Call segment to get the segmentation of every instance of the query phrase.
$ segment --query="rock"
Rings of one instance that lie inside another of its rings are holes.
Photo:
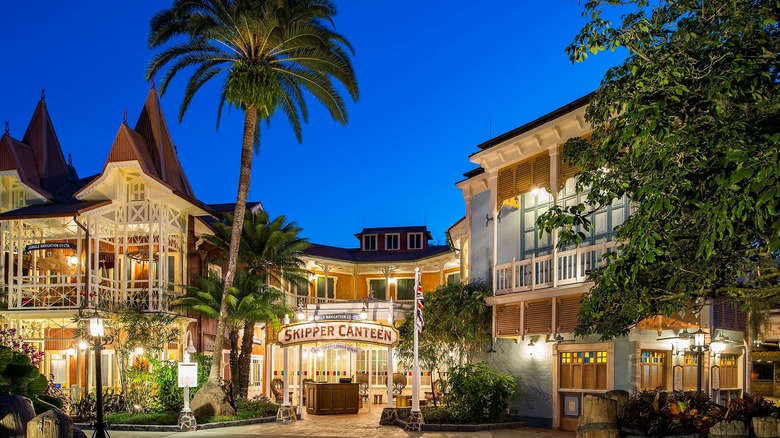
[[[87,438],[87,436],[82,430],[77,427],[74,426],[73,431],[73,438]]]
[[[780,419],[769,417],[753,417],[751,423],[752,429],[756,437],[761,438],[771,438],[780,437]]]
[[[749,435],[747,425],[740,421],[721,421],[712,426],[709,432],[709,438],[730,437],[746,437]]]
[[[207,382],[198,391],[193,399],[190,403],[190,407],[193,412],[195,417],[202,420],[213,416],[236,416],[236,411],[229,403],[227,395],[220,385]]]
[[[0,396],[0,432],[6,438],[26,437],[26,427],[28,422],[35,417],[35,412],[31,400],[25,397],[16,395],[9,395],[5,396]]]
[[[629,391],[621,390],[610,390],[605,394],[605,398],[617,401],[617,409],[618,413],[628,404],[630,397]]]
[[[577,438],[619,438],[619,432],[617,426],[617,411],[618,401],[601,397],[586,395],[584,398],[582,414],[579,420],[579,425],[577,429]]]
[[[74,434],[73,431],[73,422],[69,416],[60,410],[56,409],[52,409],[41,414],[35,417],[27,423],[27,438],[72,438]]]

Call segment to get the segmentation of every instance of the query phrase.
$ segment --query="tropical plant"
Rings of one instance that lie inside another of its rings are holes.
[[[630,397],[627,403],[621,407],[618,413],[618,420],[622,428],[630,434],[653,437],[697,434],[706,436],[710,428],[716,423],[724,419],[725,409],[712,403],[708,395],[694,392],[684,392],[680,391],[670,392],[660,388],[652,390],[635,391]]]
[[[151,402],[159,404],[159,409],[155,409],[156,405],[152,405],[152,409],[146,409],[147,407],[142,405],[144,410],[153,412],[162,411],[177,411],[181,410],[184,398],[183,393],[183,388],[178,387],[178,362],[165,360],[163,361],[152,359],[150,361],[152,365],[151,379],[154,384],[154,395],[156,399]],[[212,357],[201,353],[196,353],[190,358],[198,364],[198,386],[190,387],[189,392],[190,400],[194,397],[199,389],[207,380]]]
[[[506,414],[509,403],[515,393],[515,380],[511,375],[498,373],[492,370],[486,362],[482,362],[475,364],[468,364],[452,369],[448,380],[449,392],[447,396],[452,414],[459,422],[480,422],[501,420]]]
[[[348,52],[352,50],[346,39],[332,29],[336,8],[332,0],[174,0],[172,7],[158,12],[150,21],[149,47],[159,48],[174,40],[166,49],[154,56],[146,70],[146,77],[151,80],[162,69],[169,66],[161,81],[160,92],[164,94],[170,82],[177,73],[188,67],[196,67],[190,78],[179,111],[180,122],[196,92],[206,83],[219,76],[224,77],[218,108],[217,121],[225,103],[244,111],[244,125],[238,186],[234,217],[243,218],[249,189],[253,151],[259,150],[260,139],[257,121],[270,119],[279,112],[288,119],[299,142],[302,138],[300,120],[307,121],[308,113],[304,90],[323,104],[334,120],[347,124],[346,105],[333,80],[342,85],[353,99],[358,99],[357,83]],[[237,226],[233,227],[223,293],[224,299],[234,282],[243,222],[237,222]],[[228,319],[227,301],[222,299],[216,333],[223,333]],[[211,368],[209,384],[218,385],[221,367],[221,356],[217,354]],[[217,352],[222,350],[222,336],[217,336],[214,348]]]
[[[294,222],[287,222],[286,216],[279,216],[270,221],[266,212],[261,211],[256,213],[246,213],[244,222],[239,257],[240,267],[260,279],[263,284],[259,288],[251,317],[245,318],[240,353],[238,360],[237,387],[239,396],[247,398],[250,377],[251,356],[255,323],[262,322],[278,325],[280,317],[291,311],[283,302],[284,293],[270,284],[282,284],[286,281],[305,281],[306,275],[303,250],[310,246],[308,240],[300,237],[302,229]],[[208,241],[225,252],[229,252],[229,239],[232,233],[233,217],[228,214],[224,223],[215,223],[216,235],[203,237]]]
[[[776,1],[687,0],[683,1],[595,0],[586,2],[584,15],[590,18],[567,51],[575,63],[601,51],[624,48],[628,55],[624,62],[608,71],[598,90],[591,96],[585,117],[593,129],[591,138],[570,140],[564,145],[563,154],[568,163],[579,167],[577,189],[590,188],[585,202],[577,206],[553,206],[537,223],[547,233],[558,232],[560,246],[581,242],[580,230],[590,228],[590,217],[625,196],[633,206],[631,216],[616,229],[617,249],[604,266],[590,273],[595,285],[584,298],[576,334],[598,334],[607,339],[623,335],[643,319],[660,314],[670,316],[682,310],[696,312],[711,299],[728,299],[750,312],[752,303],[776,302],[780,295],[778,258],[780,247],[780,138],[777,127],[780,122],[780,42],[779,7]],[[607,19],[611,7],[621,7],[622,24]]]
[[[250,334],[249,345],[253,344],[251,336],[254,332],[254,322],[276,316],[274,312],[275,306],[270,302],[280,295],[278,291],[265,285],[258,276],[248,274],[243,270],[238,270],[234,284],[225,299],[229,310],[229,317],[227,321],[228,337],[230,344],[230,367],[232,379],[240,375],[239,364],[239,347],[240,331],[250,325]],[[203,316],[216,319],[219,315],[220,303],[223,299],[224,282],[214,274],[207,277],[198,277],[199,286],[188,286],[186,294],[176,300],[174,305],[183,307]],[[234,396],[236,388],[235,382],[230,382],[231,395]]]
[[[0,329],[0,346],[5,346],[10,348],[14,351],[27,356],[30,360],[32,365],[39,366],[44,356],[44,352],[40,351],[34,344],[27,342],[20,336],[15,328],[10,328],[4,327]]]

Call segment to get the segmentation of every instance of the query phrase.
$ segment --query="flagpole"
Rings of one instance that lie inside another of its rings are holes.
[[[419,323],[418,316],[419,308],[419,298],[417,290],[420,279],[419,267],[415,267],[415,285],[414,320],[414,352],[413,371],[412,382],[413,386],[412,403],[412,412],[420,412],[419,403],[419,381],[420,377],[418,351]]]

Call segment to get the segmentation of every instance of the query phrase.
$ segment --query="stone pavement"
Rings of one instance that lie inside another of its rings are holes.
[[[308,415],[301,421],[295,421],[289,424],[269,423],[246,426],[213,429],[184,433],[134,432],[109,431],[111,438],[121,438],[138,437],[142,438],[165,437],[191,438],[208,437],[297,437],[301,436],[322,437],[344,437],[419,438],[454,438],[458,437],[491,438],[574,438],[575,434],[571,432],[543,429],[526,428],[476,432],[405,432],[399,427],[378,425],[380,410],[352,415],[318,416]]]

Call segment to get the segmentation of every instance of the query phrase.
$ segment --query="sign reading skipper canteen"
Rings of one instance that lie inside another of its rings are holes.
[[[277,336],[277,341],[280,345],[286,346],[322,342],[355,342],[375,344],[389,346],[394,346],[398,344],[398,332],[394,327],[370,321],[312,321],[292,324],[282,327]]]

